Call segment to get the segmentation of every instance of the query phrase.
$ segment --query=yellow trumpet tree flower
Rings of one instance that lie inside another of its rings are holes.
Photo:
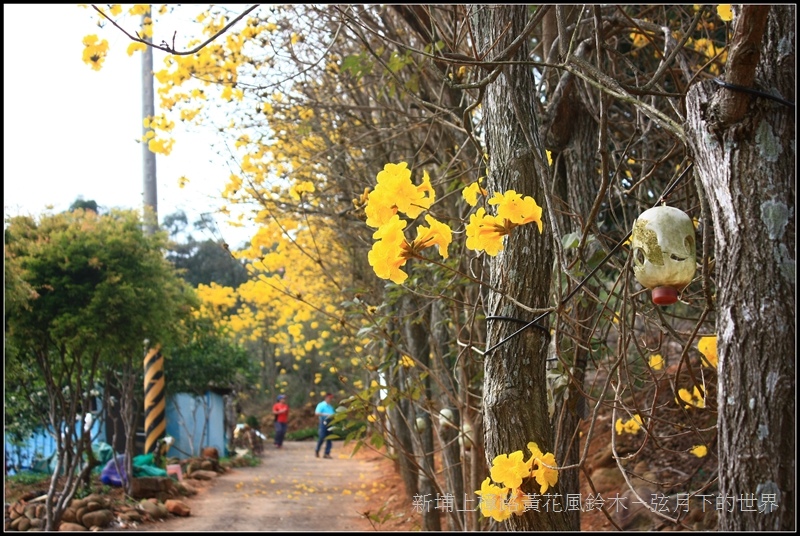
[[[96,34],[91,34],[84,37],[83,42],[84,46],[83,57],[83,61],[92,67],[92,69],[99,71],[108,53],[108,41],[104,39],[100,40]]]
[[[729,22],[733,20],[733,15],[732,8],[730,4],[721,4],[716,6],[717,13],[721,20],[725,22]]]
[[[704,363],[709,366],[716,369],[718,367],[717,344],[717,336],[711,336],[709,337],[702,337],[698,342],[697,348],[704,357]]]
[[[495,256],[504,248],[503,237],[510,234],[514,228],[529,223],[536,223],[541,234],[543,230],[543,224],[541,219],[542,209],[531,196],[523,196],[512,190],[508,190],[504,193],[497,193],[488,201],[489,205],[497,206],[497,216],[489,215],[482,206],[472,215],[466,229],[467,239],[466,248],[477,251],[484,251],[491,256]]]
[[[424,217],[429,226],[418,226],[416,240],[408,241],[402,233],[407,223],[399,215],[415,218],[431,207],[436,197],[428,173],[424,171],[422,184],[414,185],[411,180],[411,173],[406,162],[388,163],[377,175],[377,184],[374,190],[363,192],[367,197],[365,209],[367,225],[378,229],[372,236],[378,240],[368,254],[368,261],[378,276],[400,284],[409,276],[400,269],[409,257],[421,258],[420,250],[436,245],[443,260],[448,258],[448,247],[452,240],[452,230],[447,224],[440,222],[428,214]],[[488,201],[489,205],[497,207],[497,216],[487,214],[486,209],[480,206],[472,216],[466,228],[466,248],[476,251],[485,251],[493,257],[503,250],[503,237],[509,234],[516,227],[530,223],[537,223],[540,233],[543,229],[541,208],[532,197],[510,190],[503,193],[498,192]],[[462,190],[463,199],[471,206],[477,205],[478,194],[486,195],[486,191],[480,187],[480,180]],[[359,207],[362,200],[354,200],[354,206]]]
[[[491,483],[490,477],[488,477],[481,483],[481,489],[475,492],[480,498],[480,509],[483,516],[490,517],[496,521],[504,521],[512,515],[511,509],[507,507],[506,502],[510,489],[501,487]]]
[[[692,407],[701,408],[699,409],[705,408],[705,402],[704,395],[696,385],[691,393],[686,389],[679,389],[678,393],[679,399],[685,402],[684,406],[687,410]],[[676,402],[680,403],[676,398]]]
[[[527,447],[533,454],[526,464],[530,467],[531,474],[540,486],[540,493],[543,494],[552,486],[556,484],[558,480],[558,470],[555,468],[557,464],[553,453],[542,453],[536,442],[529,442]]]
[[[522,484],[522,480],[530,475],[531,471],[530,464],[525,462],[522,450],[507,454],[501,454],[495,457],[492,463],[492,467],[490,471],[490,475],[493,481],[500,483],[509,488],[517,488]]]
[[[664,363],[664,358],[659,354],[653,354],[649,359],[649,365],[653,370],[658,371],[663,369]]]
[[[406,221],[400,218],[400,213],[414,219],[433,204],[435,194],[428,173],[424,173],[422,184],[416,187],[411,181],[411,172],[404,161],[398,164],[387,164],[377,176],[377,186],[368,195],[365,210],[368,226],[378,228],[373,235],[376,240],[368,255],[368,262],[379,277],[401,284],[409,275],[400,269],[408,259],[414,257],[421,258],[421,251],[435,245],[443,259],[448,258],[448,248],[452,240],[452,231],[448,225],[438,221],[430,215],[424,216],[428,226],[420,225],[417,229],[417,238],[411,242],[407,240],[403,231],[407,225]]]
[[[477,181],[464,188],[462,191],[462,195],[463,199],[467,202],[467,204],[474,207],[477,203],[479,194],[485,196],[489,193],[485,189],[480,186],[482,178]]]
[[[642,418],[638,414],[634,414],[632,418],[625,422],[620,418],[616,420],[615,427],[616,433],[619,435],[625,433],[634,435],[638,433],[643,423]]]
[[[531,453],[531,457],[526,462],[522,451],[515,451],[509,454],[501,454],[495,457],[490,468],[490,476],[481,484],[481,489],[475,492],[481,497],[480,506],[482,514],[497,521],[503,521],[509,518],[512,514],[521,515],[525,512],[525,495],[520,488],[526,478],[533,477],[540,487],[540,493],[543,494],[558,482],[558,471],[556,467],[556,461],[553,453],[543,453],[535,442],[529,442],[527,446]]]

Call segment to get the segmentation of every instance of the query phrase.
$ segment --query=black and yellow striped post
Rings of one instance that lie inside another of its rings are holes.
[[[166,427],[165,410],[165,380],[164,375],[163,356],[160,352],[160,344],[147,353],[144,360],[145,438],[145,455],[155,450],[157,441],[164,435]]]

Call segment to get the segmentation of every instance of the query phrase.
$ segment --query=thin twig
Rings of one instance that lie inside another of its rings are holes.
[[[92,3],[92,8],[109,21],[124,34],[133,41],[138,42],[159,50],[175,55],[192,55],[199,51],[212,42],[248,14],[257,8],[261,4],[256,4],[244,11],[223,28],[208,39],[193,49],[186,51],[178,51],[174,49],[174,40],[172,48],[163,40],[162,45],[158,45],[137,36],[132,35],[118,24],[102,10]]]

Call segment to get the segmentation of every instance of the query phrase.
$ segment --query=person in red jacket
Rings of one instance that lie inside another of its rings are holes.
[[[283,443],[288,427],[288,421],[289,407],[286,401],[286,395],[281,394],[277,396],[277,400],[272,409],[273,414],[275,417],[275,441],[274,445],[278,448],[282,448]]]

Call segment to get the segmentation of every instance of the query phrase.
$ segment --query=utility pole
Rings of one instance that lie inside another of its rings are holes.
[[[153,67],[153,48],[147,45],[142,55],[142,103],[143,137],[142,149],[143,159],[143,194],[145,229],[148,234],[154,234],[158,227],[157,189],[156,154],[149,150],[147,133],[151,128],[144,127],[144,119],[151,118],[155,115],[154,98]],[[144,29],[149,18],[151,27],[152,27],[151,9],[142,15],[142,38],[151,43],[153,38],[146,36]]]

